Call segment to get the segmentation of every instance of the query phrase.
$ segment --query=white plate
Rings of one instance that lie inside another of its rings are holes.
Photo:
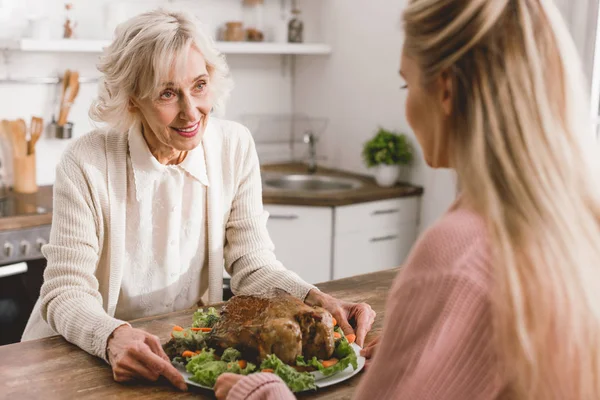
[[[334,385],[344,381],[359,373],[364,368],[365,362],[365,358],[360,355],[361,347],[354,343],[350,344],[357,354],[358,367],[355,371],[350,364],[345,370],[327,377],[318,371],[311,372],[315,377],[315,384],[317,388],[322,388]],[[182,363],[173,363],[174,365],[182,375],[188,385],[191,385],[206,389],[213,390],[213,388],[200,384],[189,379],[193,375],[186,371]]]

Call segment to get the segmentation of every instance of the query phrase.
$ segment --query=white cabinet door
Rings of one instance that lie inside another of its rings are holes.
[[[335,208],[333,279],[336,279],[398,267],[403,263],[417,236],[417,225],[419,210],[419,197],[409,197],[397,199],[385,200]]]
[[[415,240],[417,232],[417,223],[407,223],[394,228],[387,228],[375,230],[362,231],[336,236],[334,244],[334,258],[333,279],[338,279],[398,267],[403,263]]]
[[[265,209],[269,212],[270,216],[267,224],[268,230],[275,247],[275,254],[285,267],[295,272],[308,283],[317,283],[331,280],[332,224],[333,213],[332,208],[326,207],[283,206],[279,205],[265,205]]]

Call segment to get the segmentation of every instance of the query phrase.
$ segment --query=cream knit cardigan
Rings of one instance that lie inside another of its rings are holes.
[[[42,249],[48,262],[40,295],[23,335],[23,341],[58,334],[88,352],[106,360],[106,343],[112,331],[125,322],[114,318],[124,269],[126,205],[128,186],[127,171],[128,145],[127,134],[97,130],[75,141],[67,150],[58,165],[54,190],[53,219],[49,244]],[[207,189],[208,249],[208,297],[210,303],[222,301],[223,268],[232,276],[232,291],[237,294],[259,293],[274,287],[278,287],[303,300],[312,287],[276,260],[266,226],[268,215],[263,208],[259,161],[250,132],[240,124],[211,117],[203,137],[207,173],[210,185]]]

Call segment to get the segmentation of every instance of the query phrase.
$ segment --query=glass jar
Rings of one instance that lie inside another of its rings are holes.
[[[288,25],[288,43],[303,43],[303,37],[304,25],[301,19],[300,14],[301,13],[298,8],[294,8],[292,11],[293,16]]]
[[[225,24],[226,28],[224,34],[224,40],[233,42],[238,41],[245,41],[245,34],[242,22],[238,21],[232,21]]]
[[[243,18],[247,41],[256,42],[262,42],[264,39],[265,26],[264,28],[264,0],[243,0]]]

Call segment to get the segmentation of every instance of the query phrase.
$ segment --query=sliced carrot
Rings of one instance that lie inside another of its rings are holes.
[[[196,355],[197,354],[191,351],[187,350],[182,353],[182,357],[189,358],[190,358]]]
[[[184,330],[181,326],[175,325],[172,330],[175,331],[182,331]]]
[[[203,352],[200,350],[196,351],[195,350],[194,354],[197,355],[201,354]]]
[[[347,336],[346,334],[346,339],[347,339],[349,343],[354,343],[356,339],[356,335],[354,334],[348,334]]]
[[[333,322],[333,326],[337,326],[337,321],[333,316],[332,318]]]
[[[199,331],[204,332],[211,332],[212,330],[212,328],[201,327],[199,328],[193,327],[195,328],[191,328],[192,331],[197,332]]]
[[[335,332],[333,333],[334,339],[339,339],[341,338],[341,334],[337,332]]]
[[[241,369],[245,369],[247,366],[247,361],[243,360],[239,360],[238,362],[238,366],[239,365]]]
[[[331,358],[330,360],[326,360],[322,362],[322,365],[326,368],[328,368],[335,365],[339,362],[339,360],[335,358]]]
[[[272,369],[262,369],[261,372],[270,373],[274,373],[274,370]]]

